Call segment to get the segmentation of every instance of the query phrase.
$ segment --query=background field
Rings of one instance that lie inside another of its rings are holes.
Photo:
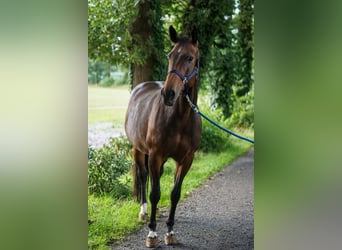
[[[112,122],[114,127],[122,127],[129,98],[130,94],[128,85],[121,86],[117,87],[106,88],[98,87],[95,85],[88,85],[88,123],[107,122]]]

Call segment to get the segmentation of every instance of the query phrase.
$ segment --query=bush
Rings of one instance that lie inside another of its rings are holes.
[[[220,151],[224,148],[225,138],[223,133],[217,128],[201,117],[202,121],[202,135],[201,142],[199,150],[205,153],[210,152]],[[221,109],[210,109],[210,99],[209,95],[205,93],[205,94],[200,97],[201,98],[199,108],[202,113],[206,115],[211,119],[221,124],[223,115]]]
[[[88,83],[93,84],[98,84],[100,81],[106,77],[110,76],[110,64],[100,61],[88,59]]]
[[[221,151],[224,147],[225,141],[224,137],[219,129],[215,127],[211,124],[206,121],[202,120],[202,135],[201,142],[199,150],[206,153],[209,152],[217,152]]]
[[[115,82],[115,80],[111,77],[106,77],[100,81],[99,85],[102,87],[107,87],[112,86]]]
[[[129,82],[128,73],[125,73],[124,76],[118,79],[116,79],[114,85],[119,86],[129,84]]]
[[[104,87],[109,87],[113,85],[118,86],[124,85],[129,83],[128,74],[126,73],[125,72],[124,76],[118,79],[114,79],[111,77],[106,77],[100,81],[99,86]]]
[[[234,96],[235,103],[233,108],[232,115],[228,118],[228,122],[229,126],[239,127],[244,128],[254,128],[254,86],[253,84],[249,92],[245,95],[241,97]]]
[[[117,138],[111,138],[109,144],[98,149],[94,149],[88,146],[88,193],[101,195],[104,194],[109,194],[115,198],[127,197],[131,195],[131,187],[130,187],[127,173],[128,173],[132,165],[131,150],[131,146],[126,137],[122,136]]]

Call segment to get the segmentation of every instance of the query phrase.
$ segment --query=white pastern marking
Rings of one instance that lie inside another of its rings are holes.
[[[153,231],[149,231],[148,237],[151,238],[156,238],[157,237],[157,233]]]
[[[140,214],[147,214],[147,203],[143,203],[141,206]]]
[[[175,234],[173,230],[171,231],[165,234],[168,236],[173,236]]]

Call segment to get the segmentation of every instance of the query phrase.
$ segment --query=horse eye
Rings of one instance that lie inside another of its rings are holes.
[[[193,59],[193,57],[192,56],[188,56],[188,58],[187,58],[190,63]]]

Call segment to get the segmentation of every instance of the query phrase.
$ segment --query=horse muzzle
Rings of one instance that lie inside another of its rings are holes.
[[[166,90],[162,89],[161,92],[162,95],[164,100],[164,104],[168,106],[173,106],[175,98],[176,93],[175,92],[175,91],[171,89],[164,91]]]

